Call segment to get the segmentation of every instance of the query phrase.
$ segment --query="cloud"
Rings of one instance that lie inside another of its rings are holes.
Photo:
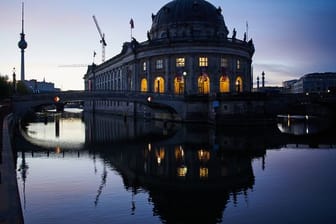
[[[269,62],[271,63],[265,62],[261,62],[259,63],[255,63],[253,64],[254,76],[254,84],[256,84],[256,79],[257,77],[261,78],[261,73],[265,71],[265,84],[268,86],[282,86],[282,82],[287,80],[296,79],[297,79],[302,75],[298,72],[296,72],[296,68],[290,65],[286,64],[275,63]]]
[[[265,71],[274,72],[278,73],[291,74],[293,70],[293,68],[294,67],[283,64],[279,64],[263,63],[255,63],[252,65],[256,68],[261,68]]]

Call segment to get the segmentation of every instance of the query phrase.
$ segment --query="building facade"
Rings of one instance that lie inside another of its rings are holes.
[[[41,82],[38,81],[34,79],[30,79],[32,80],[24,80],[24,83],[25,85],[28,89],[30,91],[33,93],[44,93],[59,92],[60,90],[59,88],[55,88],[55,84],[51,82],[47,82],[44,80]]]
[[[242,34],[243,39],[238,39],[235,28],[230,36],[221,9],[204,0],[174,0],[166,4],[155,14],[151,14],[152,22],[151,28],[147,33],[147,41],[139,42],[134,38],[129,42],[125,42],[120,53],[99,65],[93,64],[89,66],[87,72],[84,76],[85,91],[108,91],[142,93],[166,95],[181,97],[204,96],[198,103],[186,104],[181,118],[186,120],[187,114],[194,114],[193,117],[206,117],[213,113],[212,102],[204,102],[204,97],[236,94],[244,92],[251,92],[253,83],[251,67],[252,59],[255,50],[252,39],[247,40],[247,34]],[[111,111],[118,114],[134,115],[135,111],[142,114],[151,113],[153,118],[152,109],[130,102],[123,102],[112,100],[87,101],[84,106],[88,110]],[[230,108],[237,107],[224,105],[222,109],[226,111]]]
[[[283,85],[285,92],[290,93],[321,93],[334,92],[336,89],[336,73],[327,72],[325,73],[315,73],[307,74],[303,76],[299,79],[298,80],[294,80],[284,81]]]
[[[159,10],[156,14],[152,14],[152,25],[147,34],[148,39],[143,42],[139,42],[134,38],[129,42],[124,43],[121,53],[99,65],[90,66],[84,77],[86,90],[136,91],[175,94],[206,94],[221,93],[250,92],[252,87],[251,66],[254,47],[252,40],[246,41],[246,33],[243,40],[237,39],[235,29],[232,36],[228,37],[229,32],[225,24],[221,8],[217,8],[205,0],[176,0],[168,3]]]

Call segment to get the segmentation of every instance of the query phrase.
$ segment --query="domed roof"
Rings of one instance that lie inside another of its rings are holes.
[[[158,39],[162,37],[159,30],[170,28],[175,28],[180,29],[184,27],[185,30],[188,25],[189,29],[197,30],[201,30],[203,27],[207,29],[209,34],[209,29],[212,29],[212,32],[221,32],[221,36],[227,36],[228,32],[227,28],[225,24],[224,19],[222,15],[222,11],[220,7],[217,8],[210,3],[204,0],[173,0],[165,5],[158,11],[156,15],[152,15],[152,21],[153,21],[150,34],[153,39]],[[188,36],[185,31],[183,36]]]

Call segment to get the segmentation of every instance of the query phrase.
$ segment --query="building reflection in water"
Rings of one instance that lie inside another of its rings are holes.
[[[167,223],[215,223],[220,221],[228,201],[237,202],[237,195],[243,194],[247,198],[254,184],[254,176],[251,162],[255,158],[262,158],[266,152],[266,136],[254,134],[246,129],[245,131],[230,129],[227,133],[224,129],[220,132],[202,125],[186,125],[157,122],[147,122],[130,119],[126,120],[100,115],[85,116],[86,129],[86,145],[88,149],[101,157],[122,176],[125,188],[131,192],[132,198],[131,209],[132,213],[136,212],[136,196],[139,191],[148,191],[148,200],[153,206],[153,215],[158,216]],[[100,202],[97,196],[96,204]],[[247,137],[248,133],[253,136]]]
[[[104,160],[104,169],[94,202],[95,206],[99,205],[99,200],[107,179],[107,168],[112,168],[122,177],[125,189],[130,192],[131,200],[130,206],[131,214],[135,214],[137,210],[136,198],[139,191],[145,191],[148,195],[148,201],[153,207],[153,215],[158,216],[166,223],[217,223],[221,221],[226,207],[229,202],[238,203],[237,196],[242,194],[247,201],[252,191],[255,181],[252,165],[252,160],[259,157],[263,161],[262,168],[268,167],[265,161],[266,149],[277,149],[295,141],[306,142],[311,136],[306,139],[289,137],[286,127],[293,126],[306,129],[306,126],[298,125],[292,121],[279,122],[278,126],[244,127],[210,127],[195,124],[187,125],[154,121],[137,120],[129,118],[125,119],[108,115],[90,114],[84,114],[85,132],[85,140],[84,147],[81,151],[87,151],[92,154],[94,163],[98,156]],[[66,153],[61,147],[56,147],[56,153]]]

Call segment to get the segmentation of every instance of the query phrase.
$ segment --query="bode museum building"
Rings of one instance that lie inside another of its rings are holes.
[[[125,42],[120,53],[101,64],[89,66],[84,78],[86,91],[117,91],[159,94],[165,94],[183,97],[193,96],[210,96],[231,93],[251,92],[252,86],[252,72],[251,68],[252,58],[255,49],[252,40],[247,40],[246,32],[241,39],[237,39],[235,28],[230,34],[223,17],[221,8],[203,0],[173,0],[165,5],[155,14],[151,14],[152,24],[147,34],[147,40],[139,42],[134,38],[129,42]],[[131,103],[124,104],[107,100],[95,103],[95,109],[112,107],[117,111],[117,105],[122,111],[127,111],[126,107],[132,107]],[[92,102],[86,102],[86,108],[92,107]]]

